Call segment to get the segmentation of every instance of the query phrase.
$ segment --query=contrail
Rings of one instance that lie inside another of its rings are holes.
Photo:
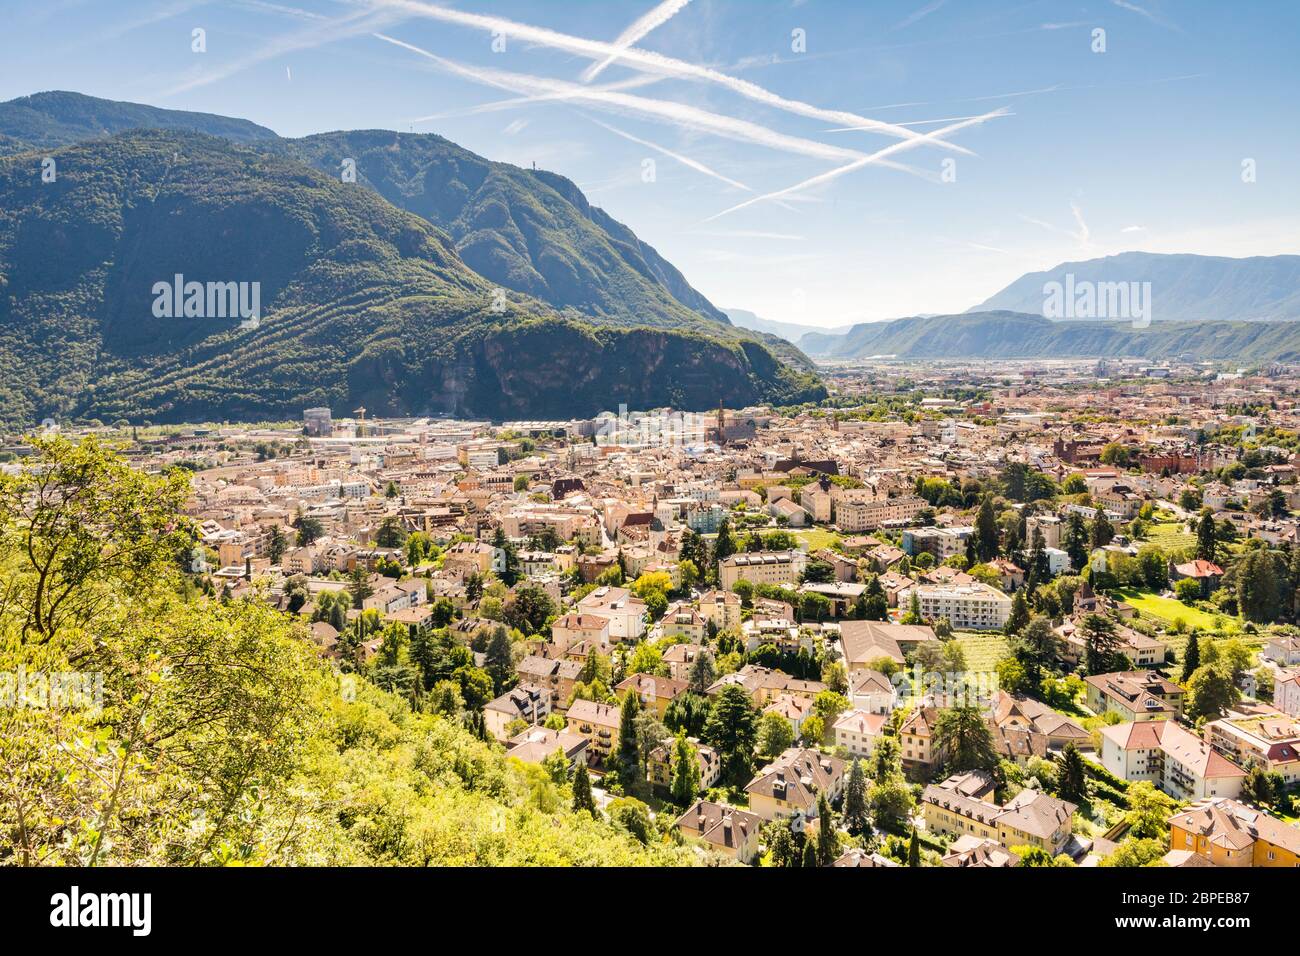
[[[516,93],[535,96],[539,91],[569,94],[569,98],[625,113],[630,112],[653,117],[677,125],[775,149],[835,162],[865,158],[861,152],[784,134],[751,122],[721,115],[683,104],[597,89],[570,82],[463,65],[434,54],[417,46],[376,32],[375,37],[424,57],[448,72]],[[935,134],[913,134],[923,143]],[[892,163],[893,168],[915,173],[910,167]]]
[[[906,141],[893,144],[867,156],[777,191],[752,198],[707,218],[703,222],[709,222],[736,211],[761,202],[781,198],[827,182],[867,165],[877,164],[885,157],[922,144],[915,141]],[[926,134],[919,134],[920,139],[927,142],[963,128],[981,123],[1006,113],[1004,108],[961,122],[952,124]]]
[[[410,119],[405,122],[412,123],[427,122],[455,117],[475,115],[526,106],[531,104],[562,101],[574,98],[575,93],[568,91],[514,97]],[[622,90],[640,88],[660,82],[666,78],[652,75],[640,74],[630,78],[589,89],[597,91],[617,92]]]
[[[752,192],[750,187],[715,171],[698,161],[616,128],[598,120],[590,119],[597,125],[616,135],[664,154],[688,167],[743,191]]]
[[[600,60],[612,55],[646,70],[685,79],[693,79],[716,84],[757,102],[798,115],[846,126],[862,126],[904,140],[915,140],[922,135],[903,126],[871,119],[846,111],[824,109],[800,101],[787,99],[753,83],[730,76],[709,68],[633,47],[622,50],[612,44],[574,36],[497,17],[458,11],[414,0],[375,0],[382,8],[402,10],[428,18],[498,33],[502,35]],[[968,155],[973,155],[969,149],[939,140],[922,139],[918,141]]]
[[[621,51],[630,47],[649,33],[669,20],[690,3],[690,0],[664,0],[660,4],[636,20],[615,39],[613,45]],[[602,62],[591,64],[580,76],[582,82],[589,83],[605,69],[621,57],[621,53],[608,55]]]

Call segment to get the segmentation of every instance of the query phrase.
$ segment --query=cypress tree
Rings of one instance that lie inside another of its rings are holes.
[[[1081,802],[1086,796],[1085,769],[1081,755],[1072,741],[1063,748],[1059,777],[1059,793],[1061,798],[1076,803]]]
[[[806,835],[803,847],[801,866],[805,868],[814,868],[818,866],[818,858],[815,837],[810,833]]]
[[[574,812],[586,810],[594,817],[598,815],[592,792],[585,759],[581,759],[578,763],[573,779],[573,801],[572,808]]]
[[[636,718],[640,710],[640,701],[635,691],[630,690],[625,693],[621,707],[618,743],[614,755],[619,779],[626,791],[639,781],[638,774],[640,766],[640,752],[635,727]]]
[[[907,865],[910,867],[921,867],[921,856],[919,839],[915,827],[913,827],[908,847]]]
[[[824,793],[818,796],[819,832],[817,841],[816,858],[819,866],[827,867],[832,865],[838,854],[838,836],[834,828],[833,816],[828,802]]]
[[[1181,674],[1181,682],[1185,684],[1189,681],[1192,675],[1200,665],[1201,659],[1198,633],[1194,630],[1190,636],[1184,652],[1183,668]]]
[[[870,827],[866,801],[866,788],[865,775],[860,760],[853,758],[846,787],[843,808],[844,824],[851,834],[859,836],[869,831]]]

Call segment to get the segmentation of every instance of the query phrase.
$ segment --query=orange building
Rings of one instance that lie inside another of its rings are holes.
[[[1171,817],[1171,850],[1190,850],[1219,866],[1238,867],[1300,867],[1300,829],[1232,799],[1216,799],[1197,803],[1184,812]]]

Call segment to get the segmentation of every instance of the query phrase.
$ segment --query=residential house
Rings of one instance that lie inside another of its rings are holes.
[[[602,586],[595,589],[578,602],[577,609],[580,614],[588,614],[606,618],[609,622],[609,640],[614,641],[637,641],[645,632],[645,618],[647,609],[645,603],[626,589]]]
[[[542,763],[556,751],[562,751],[572,767],[577,766],[578,761],[587,761],[586,753],[589,743],[586,737],[565,731],[559,731],[541,726],[532,726],[507,741],[507,755],[528,763]]]
[[[1118,724],[1101,727],[1102,746],[1101,761],[1108,772],[1127,781],[1149,781],[1180,801],[1212,797],[1237,797],[1246,772],[1175,720],[1158,720]]]
[[[616,685],[615,692],[620,698],[624,693],[631,692],[635,693],[641,702],[643,709],[655,712],[658,717],[662,719],[669,704],[677,697],[686,692],[689,686],[686,681],[643,673],[636,673],[629,676]]]
[[[1190,850],[1219,866],[1236,867],[1300,867],[1300,829],[1228,797],[1202,801],[1169,819],[1171,850]]]
[[[745,864],[751,864],[758,856],[760,844],[760,831],[764,820],[757,814],[723,804],[705,800],[699,800],[676,820],[676,824],[683,834],[706,843],[714,850]]]
[[[485,705],[483,714],[486,727],[495,739],[503,742],[509,739],[508,727],[517,719],[529,724],[538,724],[550,713],[552,696],[549,689],[527,684],[521,684]]]
[[[750,810],[764,820],[791,820],[795,829],[802,829],[806,823],[817,818],[819,797],[824,794],[828,801],[834,802],[843,791],[845,761],[812,749],[789,748],[771,763],[759,770],[745,789],[750,798]]]
[[[870,712],[854,709],[840,714],[833,726],[833,735],[836,748],[842,748],[852,756],[864,758],[870,756],[888,721],[886,713]]]
[[[870,663],[885,657],[900,665],[904,664],[906,655],[911,654],[919,644],[938,640],[932,628],[924,625],[906,625],[874,621],[841,621],[840,626],[840,638],[844,664],[850,675],[858,671],[870,669]]]
[[[618,734],[620,723],[620,710],[617,705],[601,703],[581,699],[574,701],[566,713],[567,731],[586,737],[589,745],[587,752],[589,763],[595,766],[601,766],[611,753]]]
[[[1181,715],[1185,693],[1182,687],[1172,682],[1156,671],[1121,671],[1085,677],[1087,706],[1096,714],[1117,713],[1125,722],[1162,720]]]

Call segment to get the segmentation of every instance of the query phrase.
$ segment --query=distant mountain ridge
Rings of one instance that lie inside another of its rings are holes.
[[[1024,275],[968,312],[1011,311],[1044,315],[1045,283],[1065,283],[1068,275],[1075,286],[1081,283],[1149,282],[1153,321],[1300,321],[1300,255],[1236,258],[1182,254],[1128,252],[1104,258],[1063,263],[1049,270]]]
[[[832,335],[845,333],[852,328],[852,323],[828,328],[763,318],[749,310],[729,308],[723,310],[733,325],[751,330],[778,336],[796,345],[804,335]]]
[[[835,337],[822,349],[809,352],[818,358],[837,360],[889,355],[900,359],[976,359],[1129,357],[1162,360],[1182,356],[1195,359],[1252,362],[1300,362],[1300,322],[1168,322],[1135,329],[1131,323],[1088,321],[1053,322],[1040,316],[1001,310],[987,312],[907,318],[855,326],[847,335]]]

